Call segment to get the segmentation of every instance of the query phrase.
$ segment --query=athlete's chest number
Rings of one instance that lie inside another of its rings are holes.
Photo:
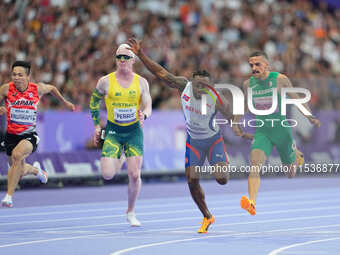
[[[119,123],[128,123],[136,120],[136,107],[133,107],[129,108],[115,108],[114,111],[114,120]]]

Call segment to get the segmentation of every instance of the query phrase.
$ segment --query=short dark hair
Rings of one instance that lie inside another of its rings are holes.
[[[210,75],[206,70],[202,69],[204,70],[198,70],[194,72],[193,73],[193,79],[196,75],[197,76],[209,77],[210,79]]]
[[[24,67],[26,71],[27,76],[28,75],[30,74],[31,64],[30,62],[26,61],[24,61],[18,60],[14,62],[12,66],[12,72],[14,68],[15,67],[19,66],[20,67]]]
[[[268,57],[267,54],[263,51],[256,51],[252,53],[249,57],[249,58],[258,56],[262,56],[266,58],[268,61]]]

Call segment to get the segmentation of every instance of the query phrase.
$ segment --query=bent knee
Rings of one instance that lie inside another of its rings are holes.
[[[263,164],[263,160],[262,160],[258,158],[254,158],[250,160],[251,167],[252,166],[258,166]]]
[[[24,158],[24,156],[22,155],[23,154],[16,151],[13,151],[11,157],[12,163],[15,164],[22,163]]]
[[[222,177],[224,178],[216,178],[217,183],[221,184],[219,185],[223,185],[227,184],[228,180],[228,178],[226,177]]]
[[[133,172],[132,172],[128,174],[129,180],[131,182],[138,182],[140,179],[141,178],[140,171],[135,171]]]
[[[102,173],[102,177],[106,180],[111,180],[114,176],[114,174],[108,173]]]
[[[115,173],[115,172],[111,170],[107,170],[102,168],[102,173],[101,171],[102,177],[106,180],[110,180],[114,177]]]

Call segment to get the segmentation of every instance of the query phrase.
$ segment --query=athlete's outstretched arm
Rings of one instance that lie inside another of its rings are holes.
[[[0,104],[4,99],[5,98],[6,98],[8,94],[9,85],[7,84],[5,84],[1,86],[0,89]],[[0,107],[0,115],[2,115],[6,113],[7,111],[5,107],[1,106]]]
[[[75,110],[75,106],[70,102],[64,98],[56,87],[52,85],[42,83],[38,83],[38,92],[40,96],[42,96],[46,94],[50,93],[64,103],[64,104],[69,110],[73,111]]]
[[[223,114],[223,116],[227,119],[231,119],[232,117],[232,112],[230,110],[230,106],[227,100],[223,95],[221,92],[219,95],[222,102],[222,105],[221,102],[218,100],[216,100],[216,108],[219,112]]]
[[[282,74],[279,74],[277,78],[277,82],[279,87],[284,88],[282,87],[288,88],[292,88],[293,86],[291,82],[287,76]],[[300,109],[298,109],[310,122],[320,128],[321,122],[313,116],[308,116],[303,113],[302,113]],[[299,99],[300,98],[297,93],[292,92],[287,95],[291,98],[295,99]],[[310,109],[307,103],[304,103],[303,105],[306,109]]]
[[[232,129],[235,135],[243,137],[247,139],[251,139],[251,135],[244,133],[242,129],[239,124],[233,124],[232,127]],[[245,95],[245,101],[246,99],[247,100],[248,95],[249,79],[243,83],[243,87],[242,87],[244,95]],[[243,115],[234,115],[233,122],[234,123],[240,123],[240,120],[245,116]],[[249,111],[248,110],[248,107],[246,107],[245,112]],[[244,105],[247,105],[247,101],[246,101],[244,103]]]
[[[180,76],[176,76],[167,71],[167,70],[157,63],[144,54],[141,48],[141,42],[131,37],[128,41],[129,47],[130,45],[130,50],[134,52],[139,58],[147,68],[147,69],[160,79],[166,82],[169,87],[177,88],[181,91],[183,91],[188,81],[185,77]]]
[[[225,118],[229,120],[233,118],[232,112],[230,108],[230,104],[229,104],[227,99],[224,97],[222,93],[221,92],[220,96],[222,103],[222,105],[218,99],[216,102],[216,108],[219,112],[223,114]],[[233,127],[234,134],[237,136],[241,136],[242,138],[249,139],[253,139],[254,135],[249,133],[245,133],[239,125],[237,125],[233,124],[232,129]],[[240,121],[242,117],[242,115],[238,115],[236,120],[235,115],[233,121],[235,123]]]

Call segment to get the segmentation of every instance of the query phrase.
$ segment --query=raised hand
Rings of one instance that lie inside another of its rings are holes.
[[[253,140],[254,136],[253,134],[247,133],[243,133],[242,132],[241,137],[245,139]]]
[[[308,119],[310,122],[312,124],[318,127],[319,129],[321,125],[320,119],[319,121],[317,118],[316,118],[312,116],[309,116]]]
[[[70,110],[70,111],[74,111],[75,109],[74,103],[73,105],[71,102],[66,101],[65,104],[66,108]]]
[[[95,127],[95,132],[93,137],[93,141],[96,146],[98,145],[100,139],[101,133],[101,128],[99,125]]]
[[[240,125],[234,125],[236,124],[232,125],[232,129],[235,136],[242,136],[243,133],[240,127],[238,126]]]
[[[131,47],[127,49],[131,50],[134,54],[138,55],[140,53],[141,49],[141,41],[134,38],[129,38],[127,44]]]

